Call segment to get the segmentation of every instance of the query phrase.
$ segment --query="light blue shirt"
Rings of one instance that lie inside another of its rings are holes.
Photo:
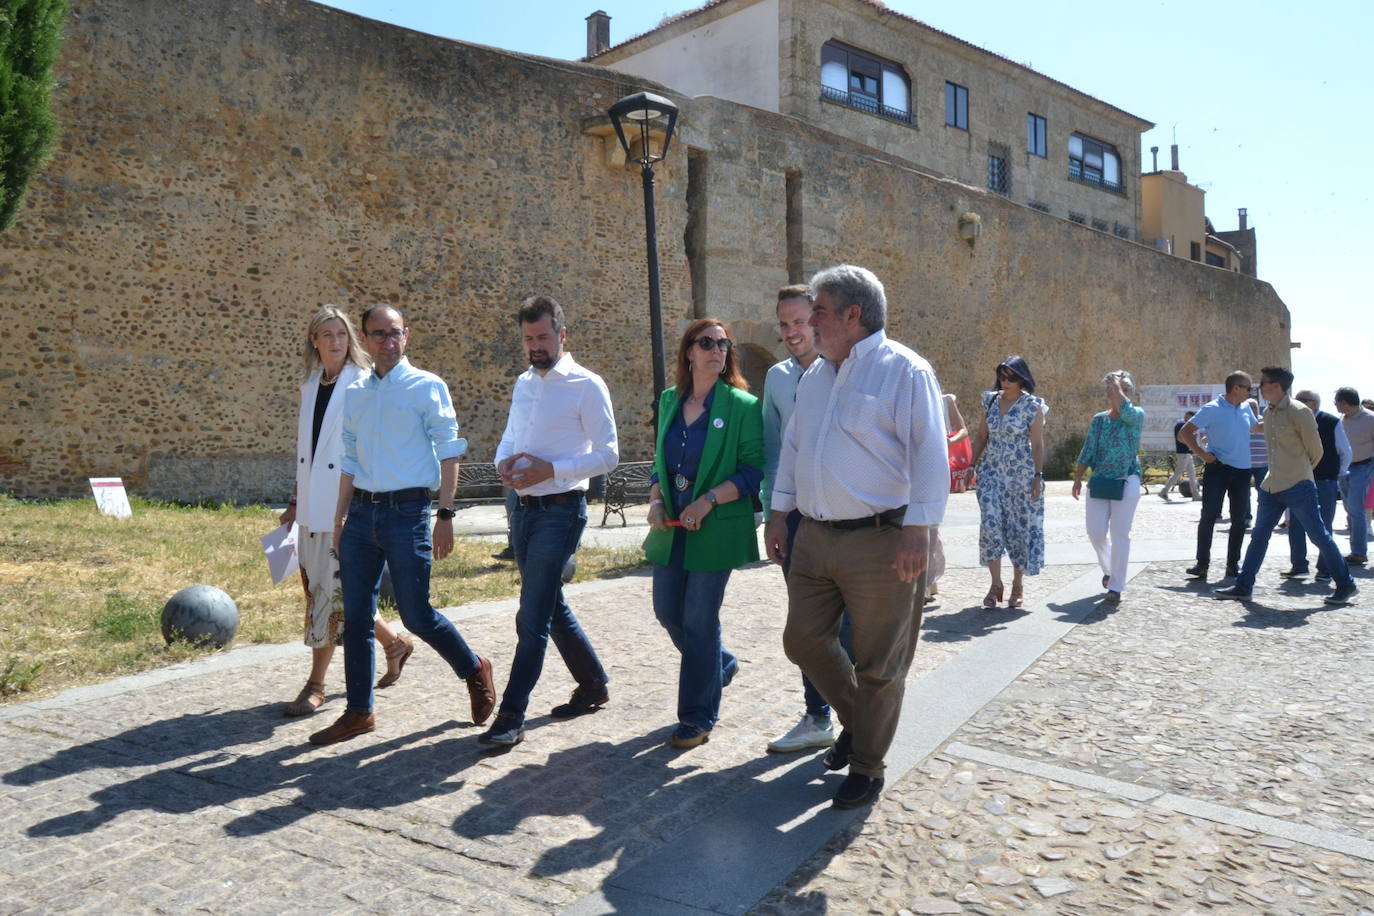
[[[770,367],[767,373],[761,405],[763,417],[765,467],[761,493],[761,504],[767,509],[770,505],[770,496],[777,471],[783,438],[794,409],[798,384],[806,369],[793,356]]]
[[[1205,431],[1207,435],[1205,450],[1211,453],[1228,466],[1247,470],[1251,468],[1250,429],[1259,422],[1248,402],[1244,402],[1238,407],[1231,404],[1222,396],[1218,396],[1198,410],[1190,422],[1196,427]]]
[[[418,487],[437,489],[440,484],[440,461],[464,455],[468,443],[457,435],[459,427],[446,383],[436,375],[414,368],[404,356],[384,377],[367,376],[347,388],[342,433],[343,445],[342,472],[351,475],[355,487],[375,492],[388,492]]]

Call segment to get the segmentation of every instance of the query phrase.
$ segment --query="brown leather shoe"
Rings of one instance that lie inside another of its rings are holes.
[[[325,745],[347,740],[375,729],[375,715],[368,713],[346,710],[334,724],[309,736],[309,743],[316,745]]]
[[[385,688],[394,684],[399,680],[403,667],[413,652],[415,647],[414,641],[402,635],[398,635],[393,641],[385,647],[384,652],[387,662],[387,671],[376,684],[376,688]]]
[[[475,724],[483,724],[495,710],[496,700],[492,665],[488,659],[478,656],[478,670],[466,680],[471,702],[472,720]]]
[[[284,707],[283,714],[287,717],[298,717],[312,714],[326,702],[323,682],[307,681],[295,700]]]

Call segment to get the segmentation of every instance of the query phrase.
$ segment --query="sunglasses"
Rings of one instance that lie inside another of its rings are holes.
[[[732,348],[733,344],[731,340],[722,338],[702,337],[692,341],[703,350],[708,352],[717,349],[724,353],[728,353]]]
[[[1020,376],[1013,373],[1004,372],[999,374],[999,379],[1004,382],[1020,383],[1021,379]]]

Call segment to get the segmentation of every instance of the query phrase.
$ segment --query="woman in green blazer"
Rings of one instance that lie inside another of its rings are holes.
[[[739,668],[736,657],[721,645],[720,610],[731,569],[759,559],[752,498],[758,492],[764,460],[761,413],[738,368],[727,327],[718,319],[706,318],[693,322],[682,336],[677,353],[676,386],[662,392],[648,521],[652,529],[645,542],[646,555],[653,564],[654,612],[681,654],[677,725],[669,744],[687,749],[706,742],[718,718],[721,693]]]

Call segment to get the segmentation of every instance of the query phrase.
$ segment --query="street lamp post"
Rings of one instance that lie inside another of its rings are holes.
[[[654,411],[657,411],[658,397],[666,386],[658,251],[657,242],[653,165],[666,156],[678,115],[678,107],[666,98],[649,92],[640,92],[621,99],[611,106],[608,113],[628,162],[640,165],[643,186],[649,294],[651,340],[654,383]]]

